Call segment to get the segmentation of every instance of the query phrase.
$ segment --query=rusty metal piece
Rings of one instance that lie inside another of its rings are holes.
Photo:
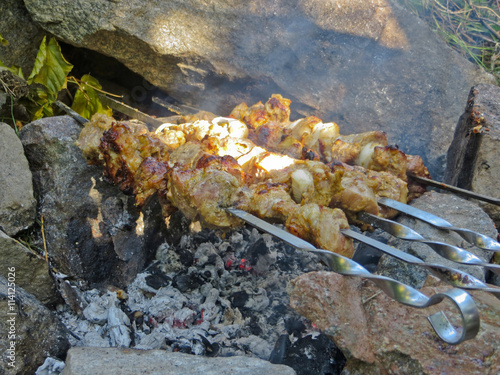
[[[464,189],[451,185],[441,182],[426,178],[414,175],[410,175],[409,177],[423,184],[441,189],[444,189],[460,195],[463,195],[467,197],[472,198],[496,205],[500,205],[500,199],[487,196]]]

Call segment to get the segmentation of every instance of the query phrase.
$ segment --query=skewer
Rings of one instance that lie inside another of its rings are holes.
[[[500,199],[495,198],[476,193],[441,182],[419,176],[411,175],[410,178],[426,185],[448,190],[452,192],[500,206]],[[107,96],[100,94],[99,97],[104,103],[113,109],[130,117],[135,118],[157,127],[158,126],[162,125],[162,122],[136,109]],[[194,108],[184,106],[180,107],[172,105],[167,105],[166,102],[157,97],[153,97],[153,101],[158,104],[163,106],[172,111],[177,112],[186,112],[190,113],[194,112]],[[63,103],[57,100],[56,105],[83,125],[89,121],[81,116]]]
[[[471,296],[463,290],[452,288],[442,293],[438,293],[428,297],[415,289],[394,279],[385,276],[372,274],[357,262],[330,251],[318,249],[311,244],[242,210],[227,207],[227,211],[253,226],[280,239],[298,249],[314,253],[335,272],[347,276],[363,277],[371,280],[391,298],[403,304],[418,308],[425,308],[440,302],[445,298],[450,300],[458,308],[461,318],[461,329],[457,330],[451,325],[445,314],[441,311],[428,317],[429,322],[438,336],[444,341],[450,344],[457,344],[475,337],[479,329],[479,313],[476,305]]]
[[[405,240],[418,242],[427,244],[429,246],[437,253],[441,256],[447,259],[461,264],[481,266],[490,270],[499,275],[500,275],[500,264],[494,264],[488,263],[475,255],[459,247],[445,243],[426,239],[414,230],[404,225],[391,220],[379,217],[365,212],[362,212],[357,215],[358,219],[381,229],[395,237]]]
[[[440,229],[451,231],[455,232],[468,242],[483,249],[497,252],[500,251],[500,243],[487,236],[467,229],[454,227],[451,223],[435,215],[389,198],[379,198],[378,203],[396,210],[410,216],[414,217],[430,224]]]
[[[462,195],[489,203],[494,204],[500,206],[500,199],[487,196],[464,189],[451,185],[441,182],[418,176],[412,175],[409,177],[423,184],[442,189],[448,190],[454,193]]]
[[[413,291],[417,292],[415,301],[409,300],[404,300],[409,296],[404,296],[403,301],[411,303],[415,302],[421,306],[418,307],[425,307],[439,302],[444,298],[451,298],[458,307],[469,295],[462,291],[451,291],[440,294],[437,299],[433,297],[429,298],[413,289],[402,289],[403,284],[397,281],[383,276],[373,275],[361,266],[347,258],[334,256],[334,259],[338,260],[340,266],[346,262],[352,266],[349,269],[357,271],[357,275],[364,275],[368,274],[377,284],[386,285],[385,291],[395,299],[402,292],[410,295],[414,294]],[[482,290],[484,286],[468,275],[453,269],[439,265],[426,264],[421,260],[404,253],[394,253],[394,249],[387,247],[386,249],[376,246],[381,250],[406,261],[421,265],[429,268],[442,278],[450,282],[455,280],[455,285],[462,287],[468,287]],[[444,336],[446,342],[453,343],[466,339],[472,335],[473,329],[466,328],[462,330],[462,333],[456,333],[442,313],[438,313],[429,318],[431,323],[436,330],[439,330],[438,326],[445,330]],[[327,258],[329,263],[332,267],[331,255],[333,253],[322,250],[316,249],[315,252],[330,254]],[[348,230],[343,233],[356,238],[358,233]],[[479,321],[474,334],[478,331]],[[453,299],[460,294],[460,299]],[[464,318],[463,310],[461,309],[462,318]],[[468,280],[468,284],[464,283],[464,280]],[[79,122],[84,122],[80,118]],[[365,238],[365,242],[370,240]],[[356,265],[361,268],[353,267]],[[343,270],[348,274],[350,272]],[[326,255],[319,254],[323,257]],[[453,331],[449,330],[450,326]],[[463,293],[467,294],[464,297]]]

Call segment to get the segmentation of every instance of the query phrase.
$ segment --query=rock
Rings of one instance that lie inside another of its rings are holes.
[[[2,16],[0,19],[0,35],[8,41],[8,46],[0,46],[0,60],[4,65],[9,67],[13,65],[21,67],[25,77],[29,76],[34,65],[40,44],[45,33],[41,27],[34,23],[26,9],[22,0],[3,0],[0,4],[0,13]]]
[[[33,374],[37,368],[44,363],[45,358],[50,356],[62,358],[70,346],[67,337],[67,330],[54,314],[38,301],[35,297],[16,285],[14,294],[7,280],[12,283],[12,278],[6,279],[0,275],[0,309],[3,315],[0,321],[0,351],[1,355],[0,374]],[[13,353],[15,358],[9,358]]]
[[[40,201],[40,213],[44,218],[45,234],[49,257],[55,267],[61,272],[94,285],[100,284],[113,285],[120,287],[128,284],[143,267],[148,260],[152,259],[164,232],[165,225],[161,215],[160,205],[153,201],[141,213],[137,212],[133,197],[124,195],[115,187],[102,180],[102,168],[98,166],[88,166],[79,149],[74,144],[81,129],[77,122],[68,116],[41,119],[23,127],[20,134],[33,174],[35,190]]]
[[[448,305],[441,303],[425,309],[417,309],[400,304],[390,298],[368,281],[353,277],[345,277],[332,272],[312,272],[303,275],[292,281],[290,286],[291,306],[299,313],[309,319],[331,338],[347,359],[343,374],[434,374],[455,373],[472,374],[496,374],[500,369],[500,352],[496,344],[500,338],[498,316],[500,308],[500,302],[490,294],[477,291],[471,293],[481,313],[481,327],[477,337],[455,346],[446,344],[437,337],[426,318]],[[420,290],[428,296],[449,288],[441,283],[436,281]],[[455,312],[452,309],[443,308],[447,312]]]
[[[456,227],[469,229],[486,235],[496,240],[498,233],[492,220],[478,205],[452,194],[442,194],[434,191],[430,191],[412,202],[411,206],[418,208],[443,218],[448,221]],[[470,244],[457,234],[437,229],[432,226],[421,221],[401,214],[396,221],[415,230],[425,238],[446,243],[460,247],[472,253],[487,262],[491,260],[493,252],[481,249]],[[437,263],[464,271],[485,282],[487,273],[484,268],[475,266],[468,266],[448,260],[440,256],[431,248],[424,244],[392,238],[388,243],[392,246],[417,257],[429,263]],[[417,288],[421,288],[430,272],[422,267],[407,264],[384,254],[377,267],[377,273],[391,277]]]
[[[187,374],[204,374],[209,375],[278,374],[283,375],[296,373],[291,368],[281,365],[274,365],[266,361],[254,358],[236,356],[223,358],[209,358],[176,352],[172,353],[161,350],[137,350],[129,349],[80,347],[70,349],[66,360],[66,364],[63,375],[90,374],[106,374],[119,373],[125,375],[130,374],[145,373],[153,375],[160,374],[182,375]]]
[[[399,145],[406,153],[421,154],[435,179],[441,179],[445,165],[445,154],[451,140],[455,124],[462,111],[460,103],[464,101],[471,86],[480,83],[495,83],[495,79],[448,47],[423,22],[391,0],[325,2],[318,0],[298,0],[291,2],[263,0],[250,4],[246,1],[213,1],[209,3],[197,0],[174,2],[132,0],[128,1],[80,0],[69,2],[61,0],[25,0],[25,4],[34,21],[47,31],[75,46],[87,48],[115,58],[176,99],[195,107],[225,115],[242,100],[250,104],[268,99],[272,93],[279,93],[292,100],[293,117],[315,115],[325,120],[338,122],[343,134],[381,129],[389,134],[390,143]]]
[[[35,375],[59,375],[63,371],[65,364],[63,361],[59,360],[56,358],[51,357],[47,357],[45,361],[42,366],[41,366],[36,370]]]
[[[32,177],[26,157],[25,158],[23,147],[15,132],[9,125],[0,122],[0,158],[1,162],[0,173],[0,228],[9,235],[13,236],[32,225],[35,219],[36,209],[36,201],[33,195],[33,188]]]
[[[497,86],[482,84],[473,87],[470,91],[465,110],[458,122],[452,142],[448,151],[448,160],[445,175],[445,182],[463,188],[471,190],[477,193],[500,199],[498,188],[500,181],[500,167],[498,163],[500,156],[500,88]],[[493,219],[498,227],[500,225],[500,206],[478,202]]]
[[[4,265],[0,272],[3,277],[8,277],[8,272],[7,267],[14,267],[16,275],[16,284],[35,296],[42,304],[50,305],[60,300],[59,294],[57,294],[54,281],[48,271],[48,266],[45,260],[18,242],[6,235],[4,232],[0,231],[0,264]]]

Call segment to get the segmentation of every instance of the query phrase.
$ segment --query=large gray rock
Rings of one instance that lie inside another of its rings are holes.
[[[283,365],[275,365],[261,359],[238,356],[222,358],[211,358],[175,352],[173,353],[160,350],[138,350],[111,348],[77,347],[69,350],[63,375],[77,375],[90,374],[99,375],[116,374],[129,375],[141,373],[155,375],[165,374],[176,375],[194,374],[215,375],[252,375],[259,374],[294,375],[295,371],[291,368]]]
[[[315,115],[325,120],[338,122],[344,134],[377,129],[389,133],[390,142],[399,145],[404,152],[422,155],[434,177],[440,179],[444,171],[446,151],[451,141],[455,124],[471,86],[483,82],[494,83],[494,79],[447,47],[424,23],[391,0],[322,1],[318,0],[272,1],[182,1],[142,0],[120,1],[98,0],[25,0],[26,6],[34,21],[46,30],[74,46],[89,48],[115,58],[173,97],[193,106],[223,115],[242,100],[251,105],[260,100],[265,101],[273,93],[279,93],[293,100],[293,116]]]
[[[455,346],[446,344],[438,338],[427,321],[427,317],[441,310],[450,317],[456,314],[451,304],[442,303],[423,309],[413,308],[396,302],[380,291],[373,283],[354,277],[345,277],[332,272],[310,272],[299,277],[291,282],[290,293],[291,305],[297,312],[311,320],[315,325],[331,338],[348,360],[342,374],[358,375],[365,374],[404,374],[408,375],[435,374],[497,374],[500,367],[500,351],[496,343],[500,335],[498,316],[500,309],[500,301],[488,293],[477,291],[471,293],[480,311],[481,325],[478,335],[473,339]],[[420,291],[428,296],[447,290],[448,286],[433,280]]]
[[[500,166],[498,162],[500,158],[500,87],[484,84],[473,87],[470,92],[463,115],[459,119],[451,146],[448,151],[448,161],[445,176],[446,182],[478,193],[500,199],[500,191],[498,187],[500,183]],[[498,227],[500,225],[500,206],[478,202],[493,219]]]
[[[0,271],[0,275],[7,277],[8,273],[7,267],[14,267],[16,271],[16,284],[35,296],[42,303],[49,305],[59,300],[54,281],[50,275],[48,269],[48,263],[39,255],[35,254],[20,243],[9,237],[4,232],[0,231],[0,264],[6,265]]]
[[[34,221],[36,212],[36,201],[33,195],[33,190],[32,177],[26,157],[25,158],[23,147],[13,128],[4,123],[0,122],[0,228],[9,235],[12,236],[32,225]]]
[[[1,0],[0,5],[0,34],[8,42],[8,46],[0,46],[0,61],[5,65],[9,67],[13,65],[21,67],[25,77],[28,77],[34,65],[35,59],[41,42],[46,32],[30,19],[31,18],[24,5],[23,0]]]
[[[0,374],[33,374],[38,367],[44,362],[45,358],[50,356],[62,358],[70,347],[67,337],[68,332],[64,326],[50,310],[43,305],[33,296],[17,285],[13,291],[11,283],[16,283],[17,275],[9,274],[7,279],[0,275],[0,311],[2,311],[2,319],[0,319],[0,355],[1,359]]]
[[[123,194],[115,187],[102,180],[102,167],[88,166],[75,142],[82,128],[72,117],[62,116],[38,120],[23,127],[20,134],[33,174],[34,184],[40,203],[40,213],[44,218],[44,228],[49,257],[58,271],[96,285],[100,283],[121,286],[127,285],[143,267],[147,261],[153,258],[165,227],[161,214],[159,205],[153,202],[140,213],[134,205],[134,198]]]

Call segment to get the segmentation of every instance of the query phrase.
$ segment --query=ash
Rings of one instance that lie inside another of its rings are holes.
[[[244,355],[268,360],[275,357],[284,336],[293,343],[309,335],[320,335],[308,322],[289,307],[289,299],[286,289],[288,281],[305,272],[325,269],[314,255],[295,249],[268,235],[259,233],[256,229],[243,228],[234,231],[223,233],[205,229],[196,233],[184,235],[174,244],[165,243],[157,249],[156,260],[127,287],[124,294],[94,289],[82,293],[86,307],[78,317],[66,304],[58,307],[58,315],[71,332],[70,341],[73,346],[126,347],[141,349],[161,349],[210,356],[225,356]]]

